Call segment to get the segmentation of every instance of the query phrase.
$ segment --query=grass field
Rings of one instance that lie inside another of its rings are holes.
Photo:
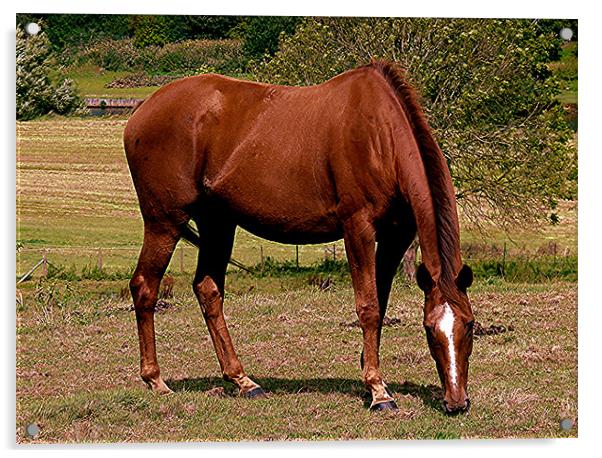
[[[558,424],[563,418],[577,418],[576,284],[476,286],[472,295],[476,318],[484,325],[501,324],[512,330],[498,335],[476,337],[469,386],[473,407],[467,416],[447,418],[439,406],[440,388],[421,325],[421,296],[418,288],[395,284],[388,317],[400,319],[400,324],[385,328],[381,356],[383,372],[401,410],[396,415],[371,414],[366,408],[359,361],[362,333],[355,323],[352,289],[347,282],[336,283],[328,292],[282,279],[256,279],[240,274],[229,276],[226,312],[233,338],[246,370],[272,394],[268,400],[239,399],[228,384],[220,380],[219,368],[199,310],[185,278],[179,278],[173,307],[157,315],[158,351],[164,377],[176,393],[165,398],[151,394],[138,378],[138,348],[135,320],[128,301],[120,301],[116,293],[120,284],[106,283],[45,284],[37,288],[26,288],[17,319],[17,440],[27,442],[23,427],[35,421],[42,431],[36,442],[74,441],[275,440],[294,439],[431,439],[493,437],[549,437],[576,436],[577,430],[561,431]]]
[[[41,280],[38,274],[17,287],[17,442],[335,439],[367,439],[577,436],[577,428],[562,432],[558,423],[565,418],[577,420],[577,284],[557,281],[539,284],[510,284],[498,279],[478,281],[471,292],[475,316],[483,326],[504,325],[508,332],[477,337],[472,359],[469,389],[474,407],[467,416],[445,417],[440,406],[437,374],[422,331],[421,292],[397,279],[393,290],[389,316],[400,320],[385,329],[381,359],[384,375],[401,410],[397,414],[375,415],[365,409],[359,364],[362,331],[356,326],[352,290],[346,276],[335,275],[333,286],[325,292],[311,285],[308,276],[256,277],[232,269],[228,275],[225,311],[238,352],[249,373],[272,393],[268,399],[255,401],[238,398],[230,385],[222,382],[213,349],[190,285],[194,254],[191,247],[184,252],[186,274],[180,274],[177,254],[171,267],[176,279],[175,298],[168,301],[171,306],[157,315],[158,351],[164,377],[176,393],[160,398],[147,391],[138,377],[138,347],[135,322],[129,299],[119,295],[127,280],[77,281]],[[142,226],[120,141],[125,119],[49,119],[17,124],[17,239],[24,245],[17,257],[17,276],[30,268],[47,248],[49,261],[58,265],[94,265],[101,248],[106,270],[133,267],[141,241]],[[494,230],[486,241],[477,232],[463,230],[463,241],[503,244],[535,250],[552,240],[574,253],[577,245],[576,203],[564,203],[559,224],[534,230],[518,230],[509,237]],[[282,259],[294,259],[294,247],[270,243],[239,230],[233,256],[246,264],[256,264],[263,245],[264,255]],[[300,260],[304,265],[324,258],[324,245],[301,247]],[[24,428],[33,421],[41,427],[41,433],[34,441],[25,435]]]

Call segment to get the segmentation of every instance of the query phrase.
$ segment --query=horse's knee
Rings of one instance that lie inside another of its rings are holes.
[[[194,284],[193,288],[201,306],[202,311],[206,318],[211,319],[217,318],[221,312],[221,295],[219,289],[213,279],[206,275],[203,280]]]
[[[156,294],[154,294],[149,281],[143,274],[136,274],[130,281],[130,289],[134,303],[135,310],[144,310],[153,308]]]
[[[357,305],[356,310],[361,328],[377,328],[380,320],[380,314],[378,306],[372,304],[366,303]]]

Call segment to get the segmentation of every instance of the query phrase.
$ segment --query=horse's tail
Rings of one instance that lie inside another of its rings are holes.
[[[200,247],[200,237],[197,229],[194,228],[190,221],[181,228],[182,232],[181,234],[183,239],[194,246]],[[231,256],[228,262],[233,265],[251,274],[255,274],[254,273],[253,269],[246,266],[232,257]]]
[[[193,246],[200,247],[200,239],[199,234],[197,229],[193,227],[192,223],[188,222],[187,224],[182,227],[182,238]]]

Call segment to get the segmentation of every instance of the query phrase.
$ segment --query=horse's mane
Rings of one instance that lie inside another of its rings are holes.
[[[408,83],[405,77],[405,73],[398,65],[382,60],[374,60],[368,66],[377,70],[385,79],[393,89],[410,123],[421,154],[431,192],[436,221],[437,237],[441,262],[441,281],[440,286],[445,289],[448,294],[455,294],[455,287],[448,291],[450,285],[454,284],[456,273],[460,266],[456,265],[459,259],[459,231],[453,186],[445,158],[434,138],[423,111],[420,105],[417,93]]]

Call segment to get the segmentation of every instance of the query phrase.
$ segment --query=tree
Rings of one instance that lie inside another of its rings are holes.
[[[261,59],[265,55],[272,55],[278,50],[279,40],[284,36],[294,33],[296,27],[300,20],[300,17],[274,16],[250,16],[243,19],[232,32],[235,35],[241,37],[243,44],[243,51],[247,59]]]
[[[77,112],[84,109],[83,102],[76,93],[73,82],[68,79],[61,79],[57,82],[53,82],[51,77],[52,55],[50,44],[47,37],[43,31],[34,36],[28,36],[21,27],[18,27],[16,37],[16,116],[18,120],[28,120],[52,112],[59,114],[68,114]]]
[[[437,139],[448,160],[461,208],[472,222],[492,221],[497,224],[526,223],[552,217],[558,199],[574,197],[576,190],[576,154],[571,131],[563,117],[562,108],[555,98],[559,87],[547,65],[551,53],[559,45],[557,35],[542,32],[534,20],[398,18],[307,18],[296,30],[295,34],[282,39],[279,50],[272,59],[266,59],[252,69],[255,79],[276,83],[299,85],[316,84],[352,68],[368,63],[373,58],[383,58],[397,62],[407,70],[408,79],[422,95],[424,108]]]

